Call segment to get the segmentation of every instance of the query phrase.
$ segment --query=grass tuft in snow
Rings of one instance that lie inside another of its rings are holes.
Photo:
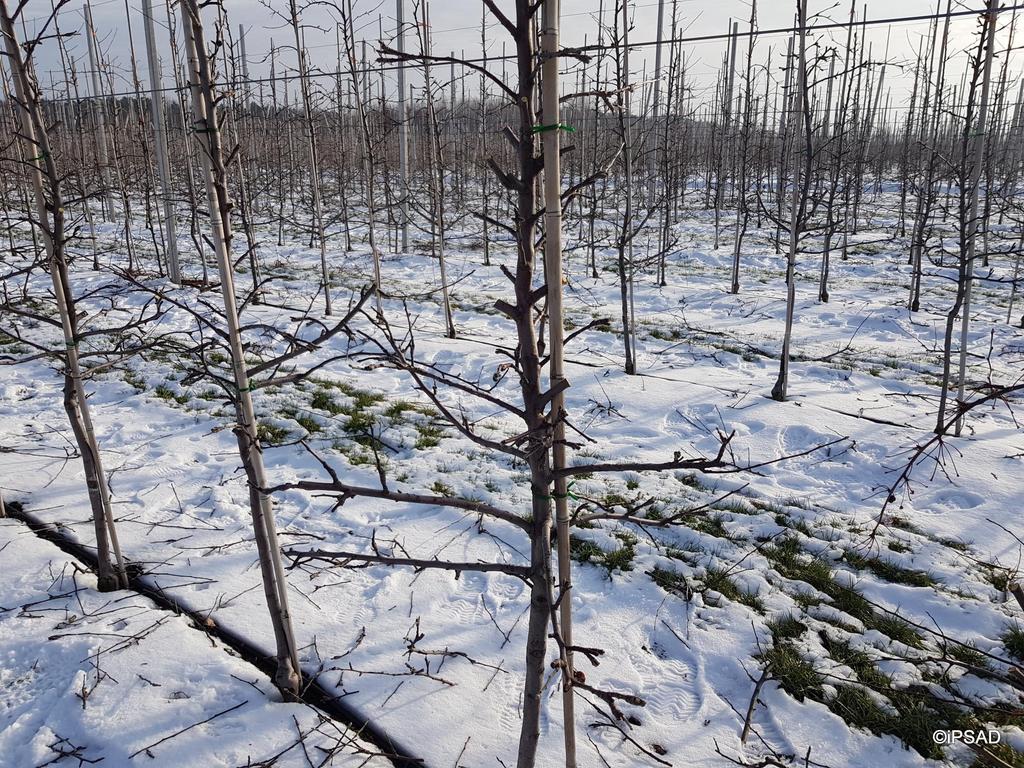
[[[755,594],[743,590],[732,581],[727,571],[711,567],[707,567],[703,582],[705,591],[709,590],[718,593],[728,600],[741,603],[759,612],[764,612],[764,605]]]
[[[1006,743],[984,746],[984,753],[979,755],[971,765],[971,768],[990,768],[994,766],[1001,768],[1024,768],[1024,753],[1019,752]]]
[[[987,656],[975,647],[973,643],[947,643],[944,647],[945,653],[952,658],[964,664],[979,670],[984,670],[989,668],[989,661]]]
[[[414,448],[419,449],[431,448],[438,446],[445,433],[444,429],[439,426],[432,424],[415,423],[414,427],[418,434]]]
[[[1009,655],[1019,661],[1024,661],[1024,629],[1019,624],[1015,623],[1007,627],[1000,638]]]
[[[925,648],[922,638],[910,624],[899,616],[893,614],[877,615],[870,621],[863,622],[870,627],[876,629],[886,635],[894,641],[901,643],[913,648],[920,649]]]
[[[836,688],[835,695],[828,703],[829,708],[836,714],[843,718],[849,725],[871,731],[876,734],[891,733],[893,727],[892,718],[866,690],[858,686],[852,685],[841,685]]]
[[[320,389],[314,392],[311,402],[311,406],[316,409],[326,411],[334,416],[342,413],[342,406],[335,401],[332,395],[328,390]]]
[[[858,681],[876,690],[889,688],[891,684],[891,679],[877,668],[870,654],[863,650],[853,647],[849,641],[836,639],[826,636],[823,640],[823,644],[830,656],[839,663],[852,669]]]
[[[306,415],[297,415],[292,418],[310,434],[315,434],[321,431],[322,429],[321,425],[313,417]]]
[[[623,545],[605,554],[603,565],[611,572],[618,570],[623,572],[632,570],[632,563],[636,553],[637,536],[625,531],[620,531],[613,534]]]
[[[921,534],[922,532],[920,528],[909,520],[898,516],[894,516],[888,519],[888,526],[894,528],[908,532]]]
[[[823,642],[830,656],[839,663],[852,669],[859,684],[885,698],[893,710],[886,711],[862,688],[859,695],[847,691],[826,704],[852,726],[865,728],[878,735],[887,734],[895,736],[906,746],[914,749],[924,757],[938,759],[942,758],[942,751],[933,741],[932,734],[937,729],[980,727],[978,723],[967,723],[965,712],[950,703],[951,696],[934,693],[931,689],[920,686],[894,688],[892,679],[877,668],[873,659],[866,651],[854,647],[847,641],[824,637]]]
[[[154,392],[157,397],[166,401],[173,401],[179,404],[184,404],[188,402],[190,398],[186,395],[177,395],[171,388],[161,384],[156,387]]]
[[[636,537],[627,532],[615,532],[614,536],[622,542],[622,546],[612,550],[606,550],[594,542],[574,536],[570,536],[570,553],[573,560],[582,563],[587,563],[601,566],[607,571],[609,577],[616,571],[623,572],[632,570],[636,552],[635,545],[637,541]]]
[[[788,538],[774,545],[766,547],[761,551],[781,575],[788,579],[804,582],[828,596],[836,609],[858,620],[868,627],[876,629],[894,640],[915,648],[923,648],[923,641],[918,633],[905,621],[898,616],[876,612],[866,598],[853,588],[839,584],[833,579],[831,566],[823,560],[806,556],[796,538]]]
[[[721,517],[714,515],[708,515],[697,513],[683,515],[680,519],[686,526],[692,530],[718,538],[728,538],[728,532],[725,527]],[[670,516],[676,514],[674,511]]]
[[[779,526],[792,529],[800,532],[807,536],[813,536],[812,530],[805,520],[790,518],[784,513],[777,513],[774,517],[774,521]]]
[[[994,565],[990,565],[986,569],[984,576],[994,588],[1002,592],[1007,592],[1011,582],[1015,576],[1015,572],[1003,567]]]
[[[593,559],[602,557],[604,550],[594,542],[573,536],[570,536],[570,553],[572,558],[578,562],[585,563],[592,562]]]
[[[767,622],[767,626],[770,631],[776,643],[790,639],[794,639],[800,636],[807,628],[796,616],[790,614],[774,618]]]
[[[688,601],[693,597],[693,590],[684,574],[678,571],[656,567],[648,574],[655,583],[667,592],[677,595]]]
[[[852,566],[860,570],[867,570],[880,578],[896,583],[919,587],[932,587],[938,582],[926,572],[904,568],[890,561],[880,557],[866,556],[848,549],[844,556],[845,561]]]
[[[259,422],[257,426],[257,433],[260,440],[264,445],[279,445],[285,442],[289,436],[289,431],[285,428],[270,424],[266,422]]]
[[[676,475],[676,479],[682,484],[695,490],[708,491],[712,489],[702,482],[696,474],[683,474],[681,473]]]
[[[454,491],[452,487],[439,480],[435,480],[431,486],[431,490],[436,494],[440,496],[450,497],[454,497]]]
[[[761,653],[756,658],[766,665],[770,678],[778,682],[781,688],[800,702],[808,697],[821,701],[823,694],[822,688],[824,677],[788,643],[777,644]]]

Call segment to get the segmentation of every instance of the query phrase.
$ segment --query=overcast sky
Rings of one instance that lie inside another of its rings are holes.
[[[272,42],[279,47],[278,71],[295,69],[292,31],[267,6],[286,13],[289,0],[224,0],[234,36],[240,23],[245,29],[248,66],[252,78],[265,77],[269,72],[268,60]],[[148,85],[140,0],[97,0],[91,4],[104,58],[109,62],[117,90],[130,91],[129,20],[143,83]],[[480,56],[482,3],[477,0],[431,0],[429,8],[434,52]],[[869,27],[867,38],[877,61],[888,51],[887,82],[891,84],[894,110],[910,98],[911,72],[905,65],[929,28],[927,20]],[[677,36],[686,37],[721,34],[728,30],[731,18],[739,21],[741,32],[747,29],[751,6],[744,0],[677,0]],[[313,67],[335,70],[335,21],[321,5],[304,13],[306,44]],[[601,0],[562,0],[562,39],[565,46],[596,42]],[[389,41],[396,27],[396,0],[355,0],[359,38],[367,40],[371,58],[381,31]],[[698,92],[709,95],[726,47],[723,40],[687,42],[688,76]],[[876,0],[866,3],[868,20],[934,13],[935,0]],[[763,31],[792,25],[796,1],[761,0],[758,4],[758,28]],[[630,3],[635,22],[630,41],[636,43],[655,40],[657,0]],[[810,12],[817,23],[847,20],[850,0],[841,5],[821,0],[810,0]],[[968,47],[978,27],[977,17],[971,16],[952,21],[951,51]],[[38,50],[36,66],[45,87],[61,64],[52,40]],[[72,0],[61,13],[61,32],[83,32],[83,0]],[[170,78],[165,0],[154,0],[165,77]],[[503,41],[511,53],[511,45],[501,26],[488,17],[488,55],[501,55]],[[29,30],[46,18],[51,0],[29,0],[25,14]],[[776,53],[785,47],[787,34],[764,34],[757,36],[758,55],[763,58],[771,46]],[[68,44],[80,72],[88,70],[84,35],[78,34]],[[653,46],[632,52],[632,67],[638,76],[646,63],[648,73],[653,69]],[[814,33],[812,37],[823,42],[845,40],[844,30]],[[954,10],[981,9],[984,1],[954,2]],[[665,38],[669,35],[672,0],[665,0]],[[604,22],[610,25],[614,0],[604,0]],[[965,60],[962,56],[950,68],[957,81]],[[395,95],[394,78],[389,75],[384,82],[390,99]],[[406,21],[411,23],[413,0],[405,0]],[[415,49],[414,34],[407,34],[407,48]],[[863,0],[857,0],[858,16],[863,12]],[[509,7],[508,0],[499,0],[499,5]]]

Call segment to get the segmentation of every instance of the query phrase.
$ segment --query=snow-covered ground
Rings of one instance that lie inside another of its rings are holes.
[[[319,764],[342,766],[361,766],[373,750],[308,706],[282,702],[271,681],[183,617],[155,607],[151,601],[130,592],[102,594],[95,590],[95,577],[54,545],[38,538],[18,521],[0,519],[0,646],[4,660],[0,672],[0,764],[5,766],[80,765],[225,766],[258,765],[307,766],[311,754]],[[382,758],[370,758],[370,766],[388,765]]]
[[[870,538],[893,475],[933,427],[948,281],[926,276],[926,307],[914,316],[905,309],[906,257],[898,248],[870,244],[834,261],[830,303],[816,302],[816,259],[801,256],[789,402],[768,398],[777,371],[784,302],[781,256],[754,239],[746,254],[740,295],[727,293],[729,250],[711,251],[707,221],[697,218],[678,227],[685,247],[670,257],[666,289],[645,275],[636,286],[639,375],[624,375],[617,324],[584,331],[567,349],[569,416],[588,439],[572,460],[669,460],[674,453],[714,455],[720,432],[733,432],[733,460],[757,469],[732,475],[636,474],[577,480],[573,507],[624,509],[655,497],[642,511],[654,520],[712,503],[711,512],[687,516],[684,528],[606,522],[574,533],[576,643],[605,650],[597,668],[578,660],[592,686],[642,697],[646,706],[618,704],[627,720],[612,721],[602,700],[580,692],[580,765],[730,765],[729,758],[782,754],[833,767],[971,765],[966,747],[939,750],[921,735],[951,723],[957,698],[999,710],[982,719],[1001,722],[1005,741],[1024,743],[1004,634],[1023,614],[1003,590],[1020,564],[1019,511],[1024,492],[1024,436],[1005,406],[976,409],[947,455],[948,478],[925,462]],[[306,709],[277,703],[251,669],[131,594],[61,596],[38,621],[15,606],[72,588],[64,556],[7,522],[0,591],[0,631],[5,661],[0,764],[33,765],[55,755],[49,746],[63,736],[111,766],[131,765],[128,754],[163,735],[242,701],[248,704],[153,750],[163,764],[241,765],[287,747],[314,717]],[[293,569],[288,586],[305,668],[432,766],[513,764],[518,736],[528,590],[517,578],[491,573],[452,575],[375,566],[361,569]],[[269,648],[272,642],[248,520],[247,494],[225,406],[208,382],[183,380],[183,360],[169,350],[100,374],[88,387],[126,554],[169,594]],[[445,426],[405,375],[355,358],[333,360],[304,383],[257,392],[256,407],[271,443],[265,455],[273,484],[326,477],[300,436],[352,484],[377,484],[366,430],[378,441],[392,487],[485,500],[526,513],[530,494],[523,468],[483,451]],[[333,498],[292,490],[276,495],[279,531],[284,547],[369,551],[370,541],[420,557],[525,563],[528,546],[519,528],[455,510],[355,499],[338,508]],[[91,534],[80,463],[65,458],[69,440],[58,377],[40,361],[0,368],[0,436],[4,493],[88,544]],[[492,306],[509,288],[497,265],[511,255],[491,250],[497,264],[484,268],[475,250],[450,255],[459,339],[445,339],[436,300],[437,266],[422,254],[385,259],[384,284],[391,296],[409,296],[418,357],[466,378],[492,382],[504,360],[493,345],[513,346],[510,324]],[[1010,383],[1022,374],[1024,332],[1004,324],[1006,287],[978,285],[972,325],[972,379]],[[318,253],[293,245],[261,248],[268,270],[290,276],[248,317],[283,327],[314,291]],[[591,280],[575,253],[565,290],[570,327],[619,316],[617,278],[610,272]],[[48,640],[65,607],[93,631],[128,635],[164,619],[140,644],[118,651],[109,635]],[[561,706],[553,674],[545,704],[540,765],[561,762]],[[334,252],[337,305],[370,274],[366,254]],[[522,429],[503,414],[475,406],[470,416],[502,438]],[[771,666],[745,745],[739,737],[754,685],[765,662]],[[159,323],[160,333],[189,331],[194,318],[173,308]],[[102,680],[84,708],[75,693],[96,679],[89,658],[102,648]],[[79,295],[111,277],[83,266],[73,274]],[[339,335],[313,359],[338,357],[352,342]],[[201,763],[173,762],[174,747],[212,757]],[[397,298],[386,303],[393,324],[405,319]],[[294,748],[277,765],[304,764]],[[124,293],[118,300],[140,305],[144,295]],[[175,294],[192,303],[197,291],[185,287]]]

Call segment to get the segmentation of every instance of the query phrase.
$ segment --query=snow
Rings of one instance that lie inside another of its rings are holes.
[[[338,750],[330,765],[361,766],[370,748],[308,706],[282,702],[270,680],[182,616],[157,608],[152,602],[132,592],[98,593],[94,576],[52,544],[35,537],[20,521],[0,519],[0,644],[4,658],[0,674],[0,764],[10,768],[50,764],[75,758],[108,766],[234,766],[260,763],[277,756],[276,766],[307,766],[303,751],[324,756],[324,750]],[[370,765],[385,766],[388,762],[373,757]],[[306,744],[298,743],[300,729]]]
[[[1023,491],[1020,431],[1004,407],[972,412],[945,477],[926,464],[893,510],[912,527],[888,519],[875,540],[867,539],[896,468],[932,427],[940,329],[949,286],[930,280],[925,310],[915,316],[902,307],[905,258],[899,251],[855,250],[849,262],[835,261],[831,303],[815,302],[813,258],[802,255],[789,402],[771,401],[784,300],[780,258],[762,243],[748,246],[739,296],[726,293],[729,250],[711,251],[707,222],[696,220],[678,227],[695,246],[672,256],[667,289],[645,277],[636,288],[640,375],[622,374],[620,337],[597,328],[584,333],[567,349],[568,411],[590,439],[572,461],[655,460],[717,452],[716,430],[731,433],[735,461],[756,465],[786,454],[794,458],[747,473],[689,477],[687,473],[578,479],[573,492],[587,498],[658,496],[662,507],[698,506],[740,488],[716,514],[722,531],[654,528],[608,523],[576,533],[607,551],[622,544],[613,534],[629,530],[637,539],[631,568],[609,572],[601,563],[573,564],[576,641],[605,650],[597,668],[577,658],[591,685],[643,697],[647,706],[619,705],[640,723],[624,726],[632,739],[674,765],[731,766],[716,750],[753,757],[771,749],[841,767],[937,765],[891,736],[851,727],[819,701],[793,699],[773,680],[765,684],[747,745],[738,740],[770,619],[797,610],[796,594],[816,596],[801,647],[823,670],[829,662],[819,635],[836,631],[881,655],[921,654],[833,607],[831,599],[802,581],[780,577],[763,551],[764,542],[791,535],[875,605],[1003,658],[1001,635],[1021,610],[988,579],[985,562],[1017,567],[1021,548],[1014,532]],[[247,705],[153,749],[156,763],[176,766],[175,753],[202,755],[204,765],[240,765],[283,749],[316,720],[308,708],[275,702],[268,680],[190,627],[130,594],[98,595],[86,574],[72,574],[63,555],[6,521],[0,591],[0,644],[4,654],[0,755],[21,767],[49,759],[58,734],[112,765],[129,765],[127,754],[244,699]],[[290,570],[288,586],[304,667],[432,766],[512,764],[518,735],[528,589],[517,578],[493,573],[448,573],[376,567]],[[123,550],[161,589],[269,649],[272,643],[248,521],[247,492],[223,404],[205,383],[186,383],[173,354],[130,363],[141,393],[114,370],[89,382],[90,402],[108,470]],[[522,512],[529,500],[523,469],[486,453],[448,429],[436,441],[422,439],[432,419],[408,378],[355,357],[332,361],[311,384],[255,394],[260,420],[303,437],[352,484],[377,485],[377,472],[346,428],[352,416],[313,405],[317,390],[351,412],[352,395],[331,383],[371,391],[384,399],[367,407],[387,446],[388,475],[395,488],[473,497]],[[414,557],[525,563],[526,539],[513,526],[457,511],[358,498],[336,508],[332,499],[291,489],[274,496],[283,547],[368,551],[371,534],[385,551],[402,546]],[[91,536],[80,464],[65,457],[67,435],[58,377],[39,361],[0,369],[0,436],[18,452],[4,453],[4,493],[87,544]],[[509,323],[490,308],[509,285],[497,266],[481,268],[479,252],[450,254],[457,340],[445,340],[437,300],[422,293],[437,283],[436,264],[423,255],[388,256],[383,275],[390,294],[412,296],[418,357],[470,378],[491,382],[502,362],[491,343],[512,345]],[[1022,331],[1005,326],[1002,292],[978,288],[971,349],[983,357],[994,328],[994,377],[1004,380],[1020,374]],[[629,766],[651,762],[599,714],[580,693],[580,765]],[[615,275],[584,277],[576,256],[565,303],[574,326],[619,314]],[[267,264],[294,277],[275,298],[312,295],[319,254],[294,244],[261,247]],[[267,448],[266,465],[273,484],[324,477],[320,466],[300,445]],[[561,704],[553,674],[545,698],[539,766],[561,761]],[[130,634],[163,619],[141,642],[113,653],[113,638],[84,634],[47,641],[67,610],[92,632]],[[847,561],[853,551],[932,576],[935,586],[895,583]],[[463,396],[443,392],[502,438],[518,430],[514,421]],[[711,571],[727,571],[740,592],[757,597],[761,611],[701,584]],[[366,254],[332,254],[348,288],[367,282]],[[649,575],[655,567],[679,571],[696,590],[688,600],[657,585]],[[965,675],[963,691],[991,700],[1016,701],[1007,686]],[[72,588],[82,585],[75,597],[53,598],[42,620],[29,618],[15,606]],[[88,660],[102,649],[103,679],[83,710],[75,692],[96,677]],[[252,308],[252,317],[284,328],[295,311],[267,305]],[[893,665],[894,685],[923,681],[921,662]],[[195,321],[174,309],[161,320],[162,331],[185,332]],[[108,278],[82,269],[73,274],[78,294]],[[346,353],[350,341],[338,336],[314,360]],[[397,401],[417,406],[392,419],[384,412]],[[294,748],[277,765],[305,764]],[[515,383],[505,378],[496,390],[514,397]],[[127,293],[119,300],[137,307],[144,297]],[[392,323],[403,317],[396,301],[389,301]],[[921,629],[932,652],[940,641]]]

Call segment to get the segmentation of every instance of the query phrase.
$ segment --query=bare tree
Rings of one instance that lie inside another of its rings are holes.
[[[109,490],[85,388],[80,356],[81,337],[75,299],[70,282],[66,250],[65,209],[61,174],[57,168],[40,102],[40,95],[31,59],[39,40],[27,43],[24,55],[15,32],[15,21],[25,6],[21,5],[12,14],[6,0],[0,0],[0,28],[13,81],[17,107],[20,117],[20,139],[26,145],[27,165],[35,203],[35,215],[29,220],[42,236],[59,320],[44,319],[60,327],[64,349],[58,353],[63,370],[64,386],[63,403],[83,464],[95,531],[98,568],[98,587],[102,592],[128,587],[127,576],[117,537]],[[48,22],[65,3],[58,2]]]
[[[287,592],[271,500],[264,490],[268,485],[258,433],[251,388],[241,336],[234,286],[231,253],[231,204],[227,188],[227,174],[222,147],[213,70],[206,50],[200,9],[196,0],[182,0],[181,9],[192,101],[193,131],[200,148],[206,187],[211,239],[213,243],[223,300],[234,383],[237,393],[235,434],[250,490],[250,509],[259,556],[264,591],[274,630],[278,668],[274,680],[282,690],[298,694],[301,678],[301,670],[288,607]]]
[[[796,296],[796,266],[798,247],[807,206],[811,181],[811,169],[813,158],[813,134],[809,102],[809,89],[807,77],[807,45],[806,41],[807,13],[807,0],[797,0],[798,50],[795,63],[796,71],[795,87],[790,97],[794,125],[792,186],[790,206],[789,247],[786,265],[787,300],[779,374],[771,393],[773,399],[780,401],[786,400],[789,378],[790,351]],[[803,140],[802,152],[796,149],[797,141],[801,136]],[[801,176],[801,158],[803,163]]]
[[[960,184],[958,209],[959,245],[957,286],[954,301],[947,315],[944,334],[941,388],[936,427],[937,432],[944,428],[950,382],[954,328],[957,316],[961,316],[958,389],[958,401],[962,403],[966,384],[966,362],[970,313],[970,300],[978,229],[978,207],[985,132],[997,20],[998,0],[988,0],[978,44],[973,60],[966,112],[961,137],[958,173]],[[957,418],[955,432],[959,437],[963,419]],[[977,90],[980,86],[980,100],[976,100]]]

